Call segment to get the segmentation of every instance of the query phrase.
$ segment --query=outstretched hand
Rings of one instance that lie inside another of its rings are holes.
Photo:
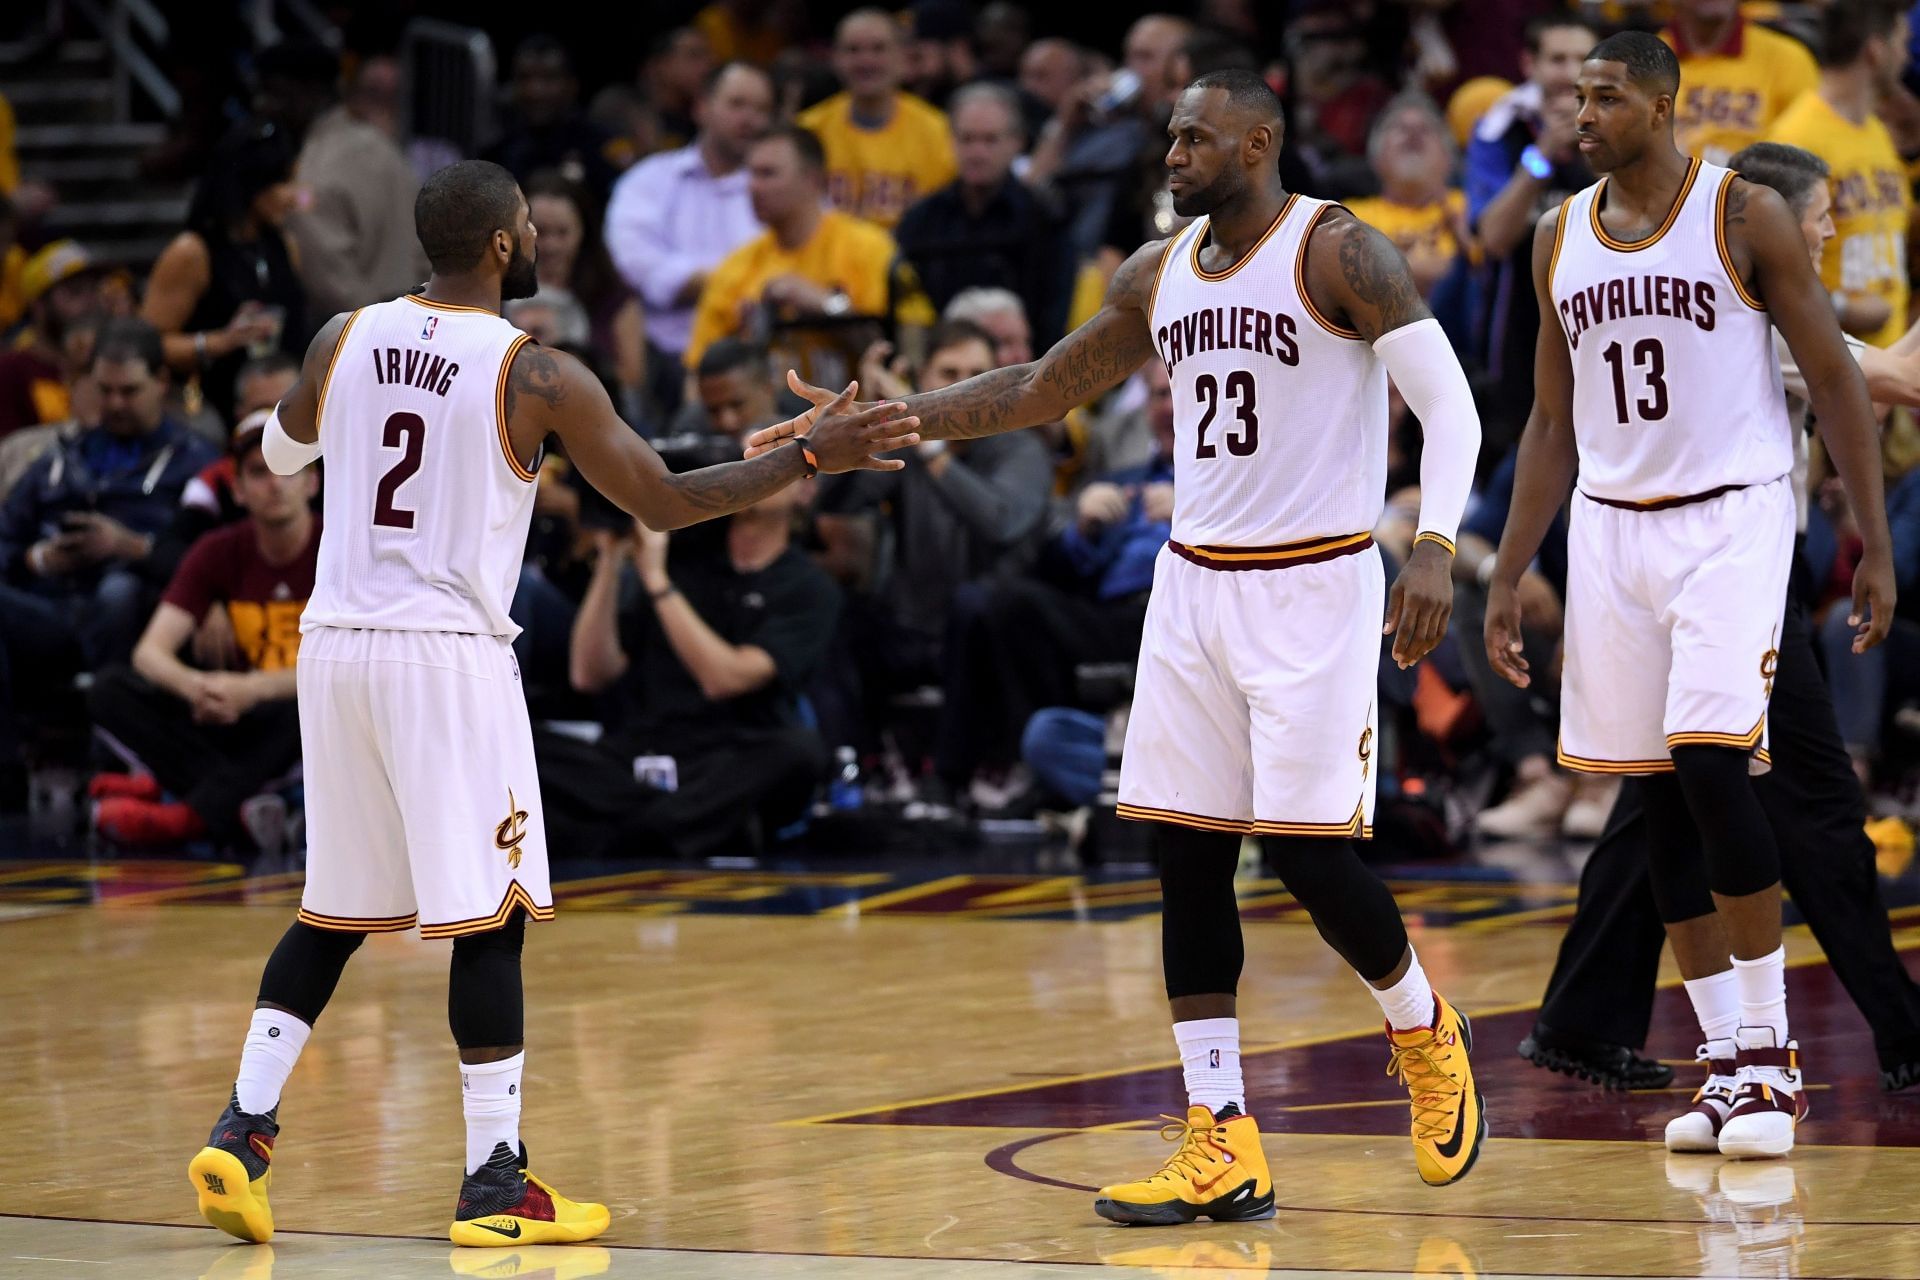
[[[918,417],[904,416],[906,406],[899,402],[864,403],[855,400],[859,382],[852,382],[837,396],[806,384],[790,371],[789,386],[814,402],[814,407],[800,416],[757,433],[748,440],[748,458],[804,436],[820,473],[831,474],[863,469],[885,471],[902,469],[904,461],[879,456],[919,444]]]

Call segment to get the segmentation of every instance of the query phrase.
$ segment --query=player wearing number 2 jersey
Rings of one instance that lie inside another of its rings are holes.
[[[1375,693],[1383,615],[1401,665],[1415,663],[1441,639],[1451,608],[1451,540],[1466,499],[1480,433],[1463,373],[1392,244],[1338,206],[1284,192],[1275,165],[1283,127],[1280,104],[1258,75],[1225,71],[1194,81],[1173,112],[1167,157],[1176,211],[1196,220],[1172,240],[1145,245],[1117,272],[1104,310],[1035,363],[996,371],[907,402],[930,437],[970,438],[1047,422],[1118,383],[1157,351],[1175,390],[1176,505],[1172,540],[1157,562],[1124,758],[1120,813],[1150,823],[1164,898],[1163,960],[1176,1040],[1186,1069],[1188,1107],[1177,1151],[1155,1176],[1102,1189],[1095,1210],[1116,1221],[1151,1224],[1271,1216],[1275,1194],[1242,1086],[1235,995],[1243,957],[1232,881],[1243,836],[1261,836],[1270,861],[1327,939],[1370,986],[1388,1017],[1393,1070],[1410,1088],[1416,1168],[1427,1183],[1449,1183],[1473,1167],[1486,1126],[1469,1067],[1467,1021],[1434,993],[1410,947],[1391,894],[1360,862],[1353,841],[1369,836],[1375,783]],[[1383,507],[1389,373],[1425,426],[1420,534],[1386,608],[1382,560],[1370,536]],[[755,437],[756,448],[776,445],[791,428],[773,427]]]
[[[298,671],[309,846],[301,912],[268,961],[230,1104],[188,1171],[206,1219],[234,1236],[264,1242],[274,1230],[267,1194],[281,1089],[350,956],[366,934],[419,927],[423,937],[453,939],[448,1018],[459,1050],[467,1127],[465,1174],[450,1235],[456,1245],[501,1246],[583,1241],[606,1229],[605,1207],[571,1202],[529,1174],[518,1132],[523,1055],[520,955],[525,923],[553,916],[545,839],[527,712],[509,642],[517,630],[508,615],[528,530],[544,440],[556,434],[585,478],[653,529],[672,528],[739,510],[815,471],[898,468],[873,456],[918,441],[897,403],[842,413],[855,390],[804,416],[809,441],[753,459],[676,476],[615,413],[599,381],[574,359],[544,351],[500,317],[501,302],[534,293],[535,234],[525,200],[508,171],[481,161],[444,168],[420,190],[416,226],[434,273],[424,292],[336,317],[311,344],[301,380],[268,422],[262,448],[272,469],[287,475],[324,455],[326,524]]]
[[[1785,1003],[1778,851],[1748,773],[1765,767],[1766,717],[1793,543],[1792,444],[1771,328],[1777,326],[1798,362],[1867,546],[1854,586],[1860,649],[1879,641],[1891,621],[1893,579],[1871,408],[1793,216],[1777,194],[1676,150],[1673,111],[1681,73],[1670,48],[1646,34],[1622,33],[1595,46],[1577,80],[1579,149],[1603,178],[1540,221],[1533,262],[1543,318],[1536,370],[1539,415],[1522,440],[1512,511],[1498,552],[1487,617],[1486,647],[1497,670],[1524,686],[1516,584],[1578,473],[1570,526],[1560,760],[1578,771],[1643,775],[1653,889],[1702,1030],[1709,1075],[1692,1108],[1667,1126],[1668,1148],[1756,1157],[1786,1155],[1807,1100]]]

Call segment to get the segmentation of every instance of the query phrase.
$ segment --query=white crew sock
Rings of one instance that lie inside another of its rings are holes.
[[[490,1063],[460,1063],[463,1087],[463,1107],[466,1123],[466,1170],[474,1172],[491,1157],[497,1143],[505,1142],[511,1151],[519,1151],[520,1088],[525,1056],[523,1052],[510,1058]]]
[[[1238,1018],[1213,1018],[1175,1022],[1173,1030],[1182,1061],[1190,1105],[1203,1105],[1211,1112],[1217,1112],[1230,1102],[1246,1113],[1245,1092],[1241,1068]]]
[[[1704,1040],[1709,1043],[1732,1039],[1736,1029],[1742,1023],[1739,982],[1736,969],[1730,969],[1703,978],[1684,980],[1684,986],[1701,1028]]]
[[[279,1103],[284,1086],[311,1032],[311,1026],[291,1013],[270,1009],[255,1009],[245,1041],[235,1087],[240,1110],[250,1114],[263,1114],[273,1110]]]
[[[1783,946],[1768,955],[1752,960],[1732,959],[1733,973],[1737,975],[1739,1026],[1754,1028],[1766,1027],[1773,1029],[1776,1047],[1784,1047],[1788,1042],[1788,1019],[1784,979],[1785,955]]]
[[[1410,964],[1406,974],[1391,987],[1383,990],[1367,983],[1368,990],[1379,1003],[1391,1028],[1398,1031],[1408,1031],[1433,1026],[1437,1016],[1437,1006],[1434,993],[1416,953],[1409,947]]]

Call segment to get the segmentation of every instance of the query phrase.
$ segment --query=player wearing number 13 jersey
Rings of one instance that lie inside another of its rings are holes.
[[[1409,945],[1391,893],[1359,861],[1354,842],[1369,835],[1378,762],[1375,694],[1384,617],[1403,667],[1438,644],[1449,616],[1451,540],[1466,499],[1480,433],[1463,373],[1392,244],[1340,207],[1281,190],[1275,165],[1283,127],[1280,104],[1258,75],[1226,71],[1195,80],[1173,111],[1167,160],[1176,212],[1197,219],[1176,237],[1142,247],[1116,274],[1104,310],[1035,363],[997,371],[908,401],[928,436],[970,438],[1046,422],[1113,386],[1156,353],[1167,367],[1176,403],[1174,536],[1156,564],[1123,763],[1119,812],[1150,824],[1164,899],[1163,960],[1176,1042],[1186,1068],[1187,1112],[1168,1131],[1180,1144],[1159,1173],[1102,1189],[1095,1210],[1114,1221],[1148,1224],[1271,1216],[1275,1191],[1241,1081],[1236,998],[1243,951],[1232,883],[1242,837],[1255,834],[1288,888],[1381,1003],[1391,1038],[1390,1071],[1409,1087],[1416,1169],[1425,1182],[1444,1185],[1473,1167],[1487,1123],[1467,1060],[1468,1022],[1434,993]],[[1420,535],[1387,604],[1382,559],[1371,538],[1384,499],[1389,373],[1424,425]],[[782,427],[758,434],[755,447],[779,443]]]
[[[418,927],[423,937],[452,939],[448,1019],[459,1053],[466,1119],[466,1168],[449,1234],[456,1245],[497,1246],[579,1242],[601,1233],[610,1219],[604,1206],[572,1202],[530,1174],[518,1131],[523,1058],[521,948],[526,922],[553,916],[545,838],[526,707],[509,643],[518,629],[509,618],[546,438],[557,434],[583,476],[653,529],[671,529],[744,508],[815,471],[899,467],[874,456],[918,441],[895,403],[842,413],[852,394],[806,415],[810,440],[754,459],[675,476],[614,412],[600,381],[573,359],[544,351],[499,316],[502,302],[535,292],[535,230],[513,176],[495,164],[469,161],[442,169],[420,189],[416,226],[434,273],[424,292],[335,317],[311,344],[300,381],[268,422],[262,448],[269,467],[288,475],[324,455],[326,521],[297,670],[309,849],[301,910],[267,964],[230,1103],[188,1171],[205,1218],[240,1239],[266,1241],[274,1230],[267,1197],[281,1090],[348,960],[366,934]]]
[[[1539,409],[1522,442],[1514,499],[1490,590],[1486,643],[1491,662],[1517,685],[1529,680],[1519,652],[1517,582],[1578,473],[1571,513],[1560,760],[1578,771],[1643,775],[1653,890],[1702,1029],[1709,1080],[1665,1134],[1669,1149],[1754,1157],[1786,1155],[1807,1102],[1785,1002],[1778,849],[1748,775],[1765,764],[1766,719],[1794,540],[1792,445],[1771,327],[1777,326],[1799,364],[1867,546],[1855,585],[1860,649],[1880,640],[1891,620],[1893,579],[1872,416],[1865,386],[1810,263],[1798,221],[1777,194],[1676,150],[1673,113],[1681,72],[1671,50],[1652,36],[1624,32],[1595,45],[1578,77],[1577,145],[1603,179],[1540,221],[1533,262],[1543,318],[1535,373]]]

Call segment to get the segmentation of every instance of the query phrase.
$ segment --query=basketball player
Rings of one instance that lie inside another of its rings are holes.
[[[274,1229],[267,1195],[280,1092],[349,958],[367,934],[419,927],[423,938],[452,938],[448,1018],[459,1050],[467,1132],[465,1175],[450,1236],[456,1245],[501,1246],[588,1240],[608,1226],[605,1207],[568,1200],[530,1174],[520,1136],[523,1007],[520,960],[525,923],[554,915],[535,767],[508,614],[530,520],[544,439],[556,434],[589,482],[652,528],[669,529],[740,510],[816,470],[899,467],[872,455],[916,441],[895,403],[842,414],[854,391],[806,414],[809,446],[675,476],[614,411],[599,380],[573,358],[543,350],[501,318],[501,303],[534,294],[535,233],[524,197],[505,168],[465,161],[432,176],[416,198],[416,230],[434,272],[424,292],[335,317],[310,344],[301,379],[268,422],[262,446],[269,466],[288,475],[326,454],[325,522],[298,670],[309,840],[303,907],[267,962],[231,1101],[188,1170],[206,1220],[243,1240],[266,1241]]]
[[[1450,615],[1452,540],[1469,488],[1480,432],[1463,372],[1392,243],[1338,206],[1284,191],[1276,167],[1283,126],[1280,103],[1259,75],[1230,70],[1201,77],[1184,91],[1170,122],[1170,185],[1177,212],[1197,219],[1177,236],[1138,249],[1116,273],[1103,311],[1040,358],[906,400],[929,438],[970,438],[1045,423],[1119,383],[1157,351],[1174,382],[1177,502],[1172,540],[1157,561],[1122,772],[1120,814],[1148,822],[1162,873],[1164,974],[1190,1102],[1178,1150],[1153,1177],[1101,1190],[1094,1208],[1111,1220],[1149,1225],[1271,1216],[1274,1189],[1243,1088],[1235,994],[1244,956],[1233,882],[1242,836],[1261,836],[1268,859],[1331,946],[1359,973],[1387,1015],[1391,1068],[1412,1093],[1412,1140],[1419,1177],[1438,1186],[1465,1176],[1479,1154],[1487,1122],[1468,1064],[1469,1023],[1430,987],[1389,892],[1360,861],[1353,842],[1371,835],[1377,663],[1383,616],[1402,667],[1435,647]],[[1371,531],[1383,509],[1389,373],[1425,426],[1420,532],[1389,602]],[[778,445],[793,424],[757,433],[755,447]],[[796,385],[819,405],[828,393]]]
[[[1777,193],[1678,152],[1672,137],[1679,64],[1664,42],[1627,32],[1597,44],[1578,77],[1577,146],[1602,179],[1540,219],[1533,264],[1543,317],[1535,371],[1542,418],[1523,436],[1512,512],[1497,557],[1485,629],[1489,657],[1505,677],[1525,687],[1516,583],[1579,472],[1571,519],[1560,761],[1579,771],[1643,775],[1653,892],[1703,1032],[1710,1074],[1692,1109],[1666,1126],[1668,1149],[1756,1157],[1788,1154],[1808,1102],[1785,1003],[1778,847],[1748,773],[1767,764],[1765,717],[1776,668],[1795,527],[1792,442],[1772,330],[1776,326],[1799,364],[1832,458],[1853,502],[1866,548],[1853,586],[1857,652],[1881,641],[1892,619],[1894,581],[1871,404],[1793,215]]]

